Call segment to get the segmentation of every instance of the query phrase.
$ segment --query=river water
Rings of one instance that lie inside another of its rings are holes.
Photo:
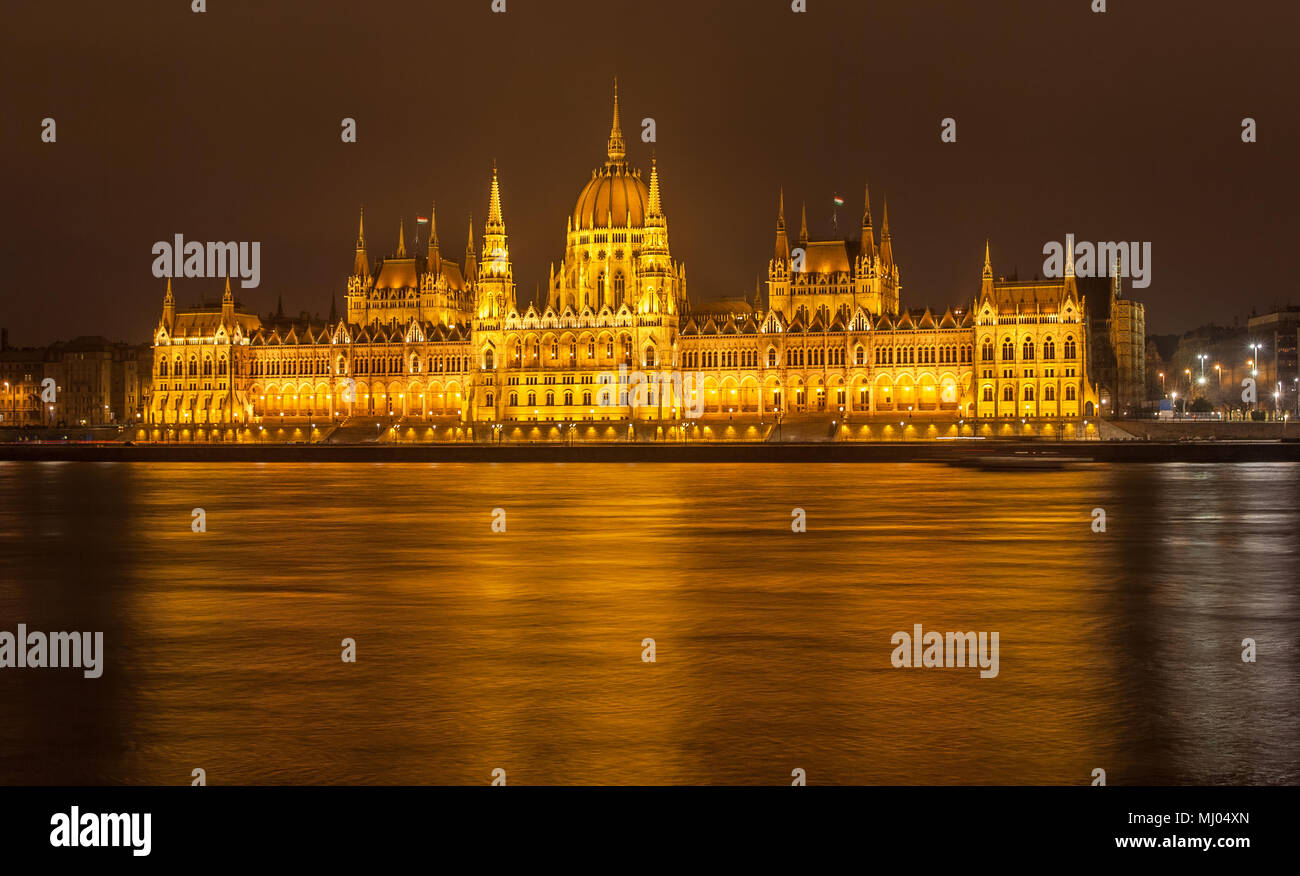
[[[0,668],[0,784],[188,784],[196,767],[214,784],[486,784],[502,768],[511,784],[785,784],[802,768],[810,784],[1085,784],[1102,768],[1109,784],[1300,783],[1300,465],[1088,465],[1066,472],[992,473],[932,465],[214,464],[0,463],[0,630],[103,631],[104,674],[92,680],[76,669]],[[983,679],[977,668],[895,668],[891,637],[918,624],[925,630],[999,632],[999,674]],[[356,663],[341,660],[343,638],[355,640]],[[1245,638],[1255,640],[1256,662],[1241,660]],[[195,508],[204,509],[206,532],[191,531]],[[1105,510],[1106,532],[1093,532],[1096,508]],[[791,531],[801,508],[807,531]]]

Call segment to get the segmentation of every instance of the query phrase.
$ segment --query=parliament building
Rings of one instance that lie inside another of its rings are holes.
[[[885,203],[877,232],[867,192],[858,234],[831,240],[810,240],[805,210],[797,237],[787,228],[783,195],[779,198],[765,300],[721,299],[692,306],[685,267],[671,253],[668,214],[671,193],[653,159],[647,176],[629,162],[616,91],[605,157],[582,187],[566,220],[565,249],[537,301],[518,302],[501,185],[493,166],[487,215],[477,249],[472,221],[462,263],[442,255],[435,214],[431,214],[426,254],[408,251],[402,227],[393,254],[373,259],[362,215],[342,315],[332,303],[328,320],[253,315],[236,301],[227,280],[221,304],[178,309],[170,279],[153,339],[154,363],[146,432],[185,431],[192,440],[273,432],[289,440],[321,440],[329,433],[394,440],[603,438],[761,438],[774,429],[803,423],[813,437],[882,438],[1034,433],[1081,438],[1100,411],[1100,393],[1088,375],[1088,316],[1070,260],[1062,279],[1024,282],[995,279],[986,243],[982,273],[969,307],[937,313],[905,308]],[[620,391],[629,379],[644,391]]]

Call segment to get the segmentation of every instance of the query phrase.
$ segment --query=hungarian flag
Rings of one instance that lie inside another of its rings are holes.
[[[417,216],[417,223],[422,225],[423,224],[429,224],[429,217]]]
[[[833,203],[835,207],[840,207],[844,205],[844,199],[837,195],[833,199]]]

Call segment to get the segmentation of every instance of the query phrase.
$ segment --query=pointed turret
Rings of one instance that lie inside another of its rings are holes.
[[[990,247],[988,239],[986,237],[986,246],[984,263],[982,277],[984,279],[991,279],[993,275],[991,266]]]
[[[893,266],[892,238],[889,225],[887,197],[883,199],[882,210],[881,260],[886,265]]]
[[[613,117],[610,136],[608,142],[607,152],[609,163],[620,163],[626,158],[626,149],[622,131],[619,106],[617,79],[614,80],[614,96]]]
[[[789,249],[789,244],[784,216],[784,197],[783,188],[779,191],[778,214],[776,226],[774,249],[774,258],[778,261],[788,261],[790,256]]]
[[[436,202],[431,202],[431,208],[429,220],[430,227],[428,249],[428,270],[434,275],[435,281],[440,274],[440,255],[436,224]]]
[[[473,220],[470,213],[465,262],[465,279],[470,282],[475,281],[477,272],[476,267],[476,257],[473,240]]]
[[[404,222],[399,219],[399,241],[397,253],[397,258],[407,258],[407,254],[404,237]]]
[[[808,232],[806,210],[806,202],[803,202],[801,208],[801,228],[799,238],[799,242],[801,246],[805,246],[808,242]]]
[[[870,207],[869,185],[864,184],[864,211],[862,219],[862,229],[861,252],[864,259],[869,262],[874,260],[876,254],[875,249],[873,222]]]
[[[495,160],[493,164],[489,211],[484,233],[490,235],[495,233],[504,234],[505,232],[497,167]]]
[[[362,207],[359,223],[358,239],[356,245],[356,254],[354,264],[354,276],[365,277],[369,276],[370,271],[366,249],[366,245],[364,231],[364,211]]]
[[[172,288],[172,277],[167,277],[163,307],[162,321],[169,333],[174,324],[175,314],[175,301]]]
[[[657,160],[652,155],[652,168],[649,189],[649,214],[652,216],[658,216],[662,214],[662,208],[659,178],[657,170]]]
[[[228,274],[225,279],[225,286],[222,298],[222,322],[228,326],[233,327],[234,317],[234,300],[230,282],[230,278]]]

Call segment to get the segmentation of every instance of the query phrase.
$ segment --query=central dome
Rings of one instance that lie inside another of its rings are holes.
[[[630,170],[624,162],[610,162],[596,172],[579,196],[573,214],[574,230],[590,230],[609,226],[642,228],[645,224],[645,215],[649,202],[649,192],[638,171]]]

